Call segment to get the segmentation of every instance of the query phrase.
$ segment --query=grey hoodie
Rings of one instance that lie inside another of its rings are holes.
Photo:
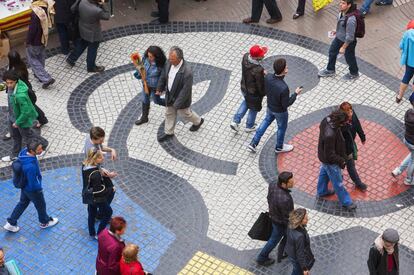
[[[336,38],[343,42],[347,43],[351,43],[356,40],[355,35],[356,28],[357,24],[356,17],[353,15],[349,17],[345,27],[345,21],[346,17],[344,13],[339,13],[337,20],[336,34]]]

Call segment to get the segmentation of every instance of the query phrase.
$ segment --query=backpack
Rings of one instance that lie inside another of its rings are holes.
[[[345,15],[345,26],[346,26],[348,18],[352,16],[355,16],[356,20],[356,24],[355,37],[358,38],[363,38],[365,34],[365,23],[364,18],[360,10],[356,9],[355,10]]]
[[[15,187],[15,188],[22,189],[26,186],[27,182],[27,181],[23,168],[21,160],[18,157],[17,159],[13,161],[11,166],[12,168],[13,174],[13,178],[12,180]]]

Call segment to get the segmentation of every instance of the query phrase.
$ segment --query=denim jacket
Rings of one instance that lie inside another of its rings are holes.
[[[162,69],[157,67],[155,63],[151,64],[151,63],[147,58],[143,58],[143,61],[146,73],[146,79],[148,87],[152,88],[156,88],[157,86],[158,81],[160,77]],[[138,70],[136,70],[134,74],[134,77],[138,79],[141,79],[141,76]]]

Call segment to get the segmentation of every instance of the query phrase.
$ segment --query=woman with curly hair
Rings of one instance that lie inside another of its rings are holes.
[[[165,107],[165,100],[161,98],[159,94],[156,93],[156,88],[163,69],[166,62],[166,57],[163,51],[160,47],[156,46],[150,46],[145,52],[142,61],[146,74],[146,78],[147,79],[143,80],[139,71],[140,67],[136,59],[131,55],[131,59],[133,63],[137,70],[134,74],[135,78],[142,80],[144,88],[144,80],[148,87],[148,95],[143,88],[142,95],[142,114],[140,119],[135,122],[136,125],[140,125],[148,122],[148,118],[150,106],[151,97],[155,104]]]

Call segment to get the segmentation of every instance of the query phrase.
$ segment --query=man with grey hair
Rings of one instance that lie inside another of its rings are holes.
[[[174,136],[174,131],[176,123],[177,115],[178,114],[184,118],[184,119],[193,123],[189,130],[194,132],[200,128],[204,121],[205,120],[190,110],[192,98],[193,74],[183,56],[183,51],[179,47],[173,46],[170,50],[169,55],[169,59],[164,68],[158,83],[156,94],[160,95],[164,90],[166,93],[166,101],[165,124],[164,134],[157,139],[161,142],[166,141]]]

